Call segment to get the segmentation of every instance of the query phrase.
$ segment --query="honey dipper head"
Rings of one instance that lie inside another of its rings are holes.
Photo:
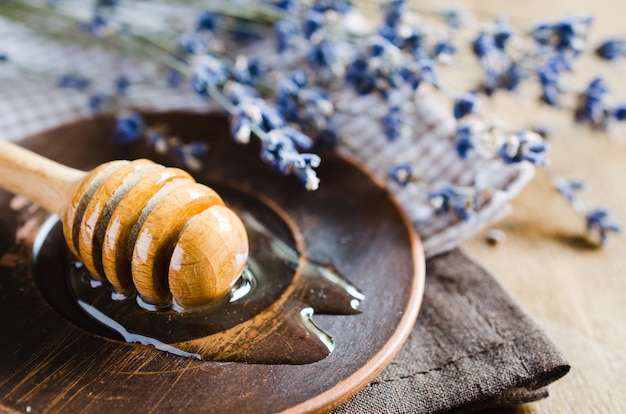
[[[208,187],[197,183],[184,171],[173,168],[166,168],[146,160],[116,161],[105,164],[92,171],[83,182],[68,207],[64,222],[64,234],[70,250],[82,261],[93,277],[110,283],[116,292],[128,295],[136,290],[144,302],[158,306],[171,304],[173,299],[183,307],[202,305],[227,293],[241,273],[247,261],[248,245],[245,229],[236,214],[226,207],[217,193]]]
[[[169,288],[177,303],[184,307],[200,305],[225,294],[231,289],[233,280],[219,276],[225,274],[238,275],[242,272],[248,258],[248,245],[246,232],[239,218],[229,209],[220,205],[216,205],[207,209],[193,217],[184,228],[174,249],[169,266]]]

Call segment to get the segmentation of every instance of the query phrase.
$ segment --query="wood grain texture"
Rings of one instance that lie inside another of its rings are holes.
[[[316,315],[314,321],[332,335],[336,345],[330,356],[317,362],[303,365],[271,365],[209,362],[176,357],[145,346],[121,343],[83,330],[52,309],[32,279],[31,250],[38,228],[47,217],[38,210],[14,210],[9,207],[12,196],[0,192],[0,252],[3,263],[0,290],[0,311],[7,317],[0,319],[0,408],[8,411],[87,412],[101,413],[122,412],[273,412],[287,410],[294,412],[320,412],[339,404],[368,383],[389,363],[410,332],[418,311],[424,284],[424,260],[419,243],[408,222],[389,193],[348,159],[332,154],[323,154],[325,161],[319,172],[326,185],[316,193],[306,192],[294,177],[282,177],[258,159],[259,146],[256,142],[242,148],[228,140],[228,125],[223,118],[171,114],[148,117],[148,121],[167,122],[178,136],[193,138],[211,137],[211,150],[206,170],[199,174],[203,181],[241,186],[252,194],[259,193],[288,214],[289,219],[299,230],[298,243],[306,257],[337,269],[364,292],[363,314],[346,316]],[[106,141],[114,125],[113,119],[93,119],[27,140],[48,155],[78,168],[88,169],[110,159],[131,158],[149,157],[162,164],[173,165],[176,159],[151,153],[141,144],[117,150]],[[35,272],[63,272],[66,266],[63,243],[46,245]],[[256,348],[255,342],[264,332],[241,331],[241,340],[252,352],[267,353],[275,350]],[[303,287],[294,286],[288,289],[297,301],[310,295]],[[281,327],[270,318],[273,327]],[[340,174],[343,180],[332,180]]]
[[[222,205],[216,204],[188,219],[174,248],[169,266],[168,290],[180,305],[184,307],[198,306],[207,303],[216,298],[222,297],[232,288],[234,281],[220,276],[224,274],[232,274],[239,275],[246,264],[248,253],[248,241],[245,229],[240,219],[228,208]],[[200,257],[205,266],[200,267],[196,264]]]
[[[626,315],[626,238],[624,234],[611,236],[608,245],[599,250],[584,237],[584,222],[554,190],[547,174],[539,172],[537,177],[513,204],[513,213],[495,227],[504,230],[508,236],[506,241],[496,246],[488,246],[483,232],[464,244],[464,251],[495,274],[498,278],[565,354],[572,366],[570,373],[549,387],[550,397],[509,411],[528,414],[591,413],[622,413],[626,407],[626,332],[624,325]],[[615,125],[611,132],[613,143],[603,134],[573,123],[571,113],[539,105],[531,98],[538,92],[531,88],[523,88],[517,96],[496,95],[484,112],[495,111],[503,124],[521,127],[547,125],[552,133],[550,138],[552,167],[568,177],[581,178],[588,184],[580,196],[592,206],[609,206],[622,226],[626,223],[626,193],[623,182],[626,171],[626,131],[622,125]],[[463,0],[455,2],[476,11],[481,18],[495,17],[500,13],[507,13],[516,27],[527,28],[533,21],[555,19],[567,15],[594,16],[590,48],[611,36],[623,36],[625,3],[608,0],[589,2],[582,0],[527,0],[522,2],[511,0]],[[612,64],[604,63],[593,57],[585,57],[577,64],[574,76],[582,87],[598,74],[602,74],[612,89],[611,98],[620,99],[626,97],[626,83],[622,80],[626,69],[623,61]]]
[[[147,216],[139,231],[134,247],[131,263],[131,271],[134,284],[138,291],[146,302],[153,304],[167,304],[171,299],[171,294],[168,282],[168,269],[176,247],[180,242],[183,230],[195,216],[215,205],[223,205],[223,201],[215,191],[203,185],[196,183],[181,183],[178,187],[174,188],[163,197]],[[223,241],[206,247],[202,255],[228,256],[228,252],[221,252],[225,247]],[[193,249],[202,242],[198,240],[185,240],[183,249]],[[213,275],[207,279],[206,283],[215,286],[218,278]],[[238,269],[224,274],[239,276],[245,262]],[[205,292],[198,292],[198,301],[207,300]],[[193,298],[196,292],[190,291],[183,298]],[[195,256],[191,258],[196,266],[201,256]],[[244,238],[241,248],[247,251],[247,242]],[[210,266],[211,263],[209,259],[200,261]],[[228,278],[227,284],[231,284],[234,279]],[[190,289],[198,283],[189,286]],[[182,283],[179,279],[175,283]],[[212,295],[209,300],[216,297]],[[200,272],[203,276],[207,274]]]
[[[24,150],[12,143],[0,141],[0,187],[12,192],[21,194],[52,212],[63,215],[67,207],[68,202],[87,174],[82,171],[69,168]]]
[[[118,293],[129,294],[134,290],[131,274],[131,266],[132,254],[141,224],[140,218],[147,204],[161,191],[173,182],[178,180],[188,183],[193,181],[192,177],[183,170],[172,168],[165,168],[160,171],[155,171],[147,175],[133,186],[123,197],[113,213],[105,233],[105,238],[102,248],[103,269],[107,279]]]

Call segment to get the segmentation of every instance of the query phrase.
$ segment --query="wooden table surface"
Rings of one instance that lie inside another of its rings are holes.
[[[572,124],[570,112],[553,110],[528,99],[509,98],[500,94],[487,109],[496,111],[506,125],[549,125],[552,132],[550,156],[553,168],[565,175],[584,179],[588,186],[580,196],[592,205],[609,206],[624,229],[623,234],[613,235],[606,246],[600,249],[591,247],[584,239],[584,222],[554,190],[547,173],[539,171],[535,179],[514,202],[512,214],[492,227],[506,231],[507,241],[494,246],[485,243],[485,231],[464,243],[463,250],[496,275],[498,279],[554,341],[570,361],[572,368],[569,374],[549,387],[551,397],[511,411],[525,413],[626,413],[626,190],[626,127],[621,125],[614,130],[613,141],[580,125]],[[612,35],[626,37],[626,2],[610,0],[470,0],[456,3],[492,16],[506,12],[516,26],[526,27],[538,18],[551,19],[570,14],[596,16],[590,46]],[[613,89],[612,98],[626,98],[626,60],[613,64],[603,63],[593,57],[582,61],[575,77],[585,84],[596,74],[603,74]]]

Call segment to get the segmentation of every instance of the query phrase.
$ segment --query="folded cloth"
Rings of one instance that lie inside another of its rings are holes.
[[[408,340],[393,361],[372,383],[351,399],[333,411],[335,414],[372,412],[381,413],[415,413],[470,412],[481,409],[512,405],[533,401],[547,396],[546,385],[566,374],[569,369],[568,363],[551,341],[503,289],[492,275],[456,249],[448,253],[428,259],[426,271],[427,277],[422,307],[416,324]]]

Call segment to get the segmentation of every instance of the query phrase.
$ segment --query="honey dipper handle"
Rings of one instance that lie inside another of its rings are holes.
[[[87,173],[60,164],[12,143],[0,140],[0,188],[25,197],[51,212],[62,215],[80,183],[85,177]]]

